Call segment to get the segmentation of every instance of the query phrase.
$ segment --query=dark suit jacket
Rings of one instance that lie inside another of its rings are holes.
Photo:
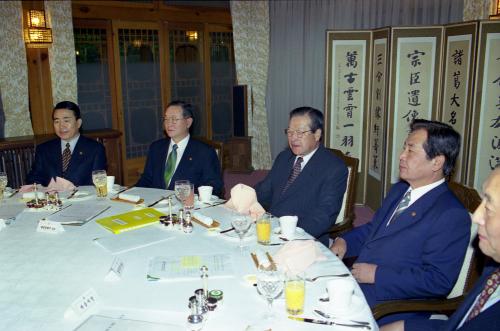
[[[86,137],[81,134],[74,148],[68,168],[65,174],[63,174],[62,167],[62,158],[61,141],[59,137],[36,146],[35,160],[31,170],[27,177],[27,184],[38,183],[47,186],[52,178],[57,176],[62,177],[72,182],[75,186],[88,185],[93,185],[92,178],[92,170],[106,170],[107,164],[105,150],[104,146],[96,141]]]
[[[469,310],[474,303],[475,300],[484,287],[487,279],[500,264],[495,265],[485,269],[482,276],[467,296],[464,301],[452,315],[449,320],[411,319],[405,321],[405,331],[436,330],[446,331],[457,330],[458,326]],[[459,330],[462,331],[475,331],[500,330],[500,303],[499,301],[482,312],[478,316],[467,322],[465,322]]]
[[[300,174],[283,195],[281,194],[291,172],[296,157],[289,148],[279,154],[275,161],[271,170],[263,181],[257,184],[255,188],[259,202],[269,209],[274,216],[294,215],[298,216],[298,226],[320,240],[323,244],[328,245],[328,231],[334,223],[341,208],[343,196],[346,189],[347,176],[348,170],[342,161],[321,145],[302,170]]]
[[[347,241],[346,257],[358,256],[356,262],[372,263],[377,265],[375,284],[360,284],[370,306],[388,300],[401,299],[445,297],[451,290],[458,276],[469,240],[471,221],[468,212],[449,189],[445,182],[428,192],[405,210],[389,226],[385,226],[409,185],[405,182],[400,182],[394,185],[375,214],[371,222],[350,231],[341,237]]]
[[[223,183],[221,176],[220,162],[214,149],[207,145],[190,137],[186,148],[171,180],[168,189],[165,186],[164,174],[170,139],[166,138],[155,141],[150,146],[145,166],[144,171],[136,186],[166,189],[173,190],[176,180],[188,180],[193,183],[195,188],[205,185],[212,186],[214,194],[220,195],[222,191]]]

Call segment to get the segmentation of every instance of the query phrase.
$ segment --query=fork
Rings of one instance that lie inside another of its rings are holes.
[[[335,319],[334,317],[329,314],[326,313],[320,310],[316,309],[315,308],[314,312],[324,318],[331,319]],[[356,323],[362,325],[369,325],[369,322],[364,321],[348,320],[350,322]]]
[[[343,273],[345,274],[340,274],[322,275],[310,278],[305,278],[305,280],[309,282],[313,282],[320,278],[327,277],[348,277],[351,275],[348,273]]]

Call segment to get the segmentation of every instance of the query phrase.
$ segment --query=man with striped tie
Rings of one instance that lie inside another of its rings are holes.
[[[399,157],[399,175],[402,180],[393,186],[370,222],[356,228],[336,239],[331,247],[332,251],[340,257],[357,257],[352,272],[364,293],[370,307],[387,300],[445,297],[451,290],[459,274],[470,236],[470,217],[467,211],[447,186],[445,180],[452,172],[460,147],[460,136],[451,126],[439,122],[416,119],[410,124],[410,131]],[[402,318],[392,315],[379,321],[379,325]]]
[[[52,178],[60,177],[70,181],[74,186],[89,185],[93,185],[92,180],[92,170],[106,170],[107,164],[105,150],[104,146],[93,139],[80,135],[80,128],[82,125],[82,120],[79,106],[71,101],[62,101],[55,106],[52,114],[54,130],[58,138],[46,142],[41,144],[36,147],[35,160],[31,170],[27,177],[27,184],[37,183],[47,186]]]
[[[298,226],[317,238],[324,244],[328,245],[328,231],[334,223],[341,208],[343,196],[345,192],[347,179],[347,169],[343,161],[324,148],[322,143],[323,129],[323,114],[318,110],[311,107],[299,107],[290,112],[288,127],[285,131],[289,147],[279,154],[266,178],[255,187],[258,201],[275,216],[292,215],[298,216]]]
[[[221,195],[223,185],[220,164],[215,149],[197,140],[191,138],[189,131],[193,124],[194,120],[193,106],[183,101],[173,101],[168,104],[163,117],[163,126],[168,137],[153,142],[150,147],[143,173],[135,186],[168,189],[173,191],[176,180],[188,180],[193,183],[195,188],[205,185],[212,186],[214,194]]]

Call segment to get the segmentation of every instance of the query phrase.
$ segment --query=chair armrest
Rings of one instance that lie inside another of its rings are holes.
[[[418,300],[398,300],[388,301],[377,305],[372,308],[373,315],[376,320],[389,314],[395,313],[412,312],[420,312],[427,311],[443,313],[450,315],[460,304],[463,300],[465,296],[460,296],[452,299],[440,299]]]

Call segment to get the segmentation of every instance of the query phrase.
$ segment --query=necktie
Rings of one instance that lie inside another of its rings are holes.
[[[400,215],[408,206],[411,200],[411,190],[410,190],[408,191],[407,191],[398,205],[395,211],[393,216],[387,225],[388,225]]]
[[[474,305],[468,316],[466,321],[468,321],[480,314],[481,310],[484,306],[490,297],[496,290],[499,285],[500,279],[500,268],[497,268],[488,278],[484,287],[480,294],[478,299]]]
[[[301,171],[301,163],[303,162],[303,158],[302,157],[298,157],[293,167],[290,175],[284,188],[283,189],[282,194],[284,193],[295,180],[299,175]]]
[[[176,143],[172,146],[172,150],[167,159],[164,176],[165,182],[165,187],[168,188],[169,184],[170,181],[174,173],[175,169],[176,162],[177,156],[177,152],[176,152],[178,147]]]
[[[70,145],[69,143],[66,143],[65,148],[62,155],[62,167],[63,173],[66,172],[68,166],[71,158],[71,154]]]

